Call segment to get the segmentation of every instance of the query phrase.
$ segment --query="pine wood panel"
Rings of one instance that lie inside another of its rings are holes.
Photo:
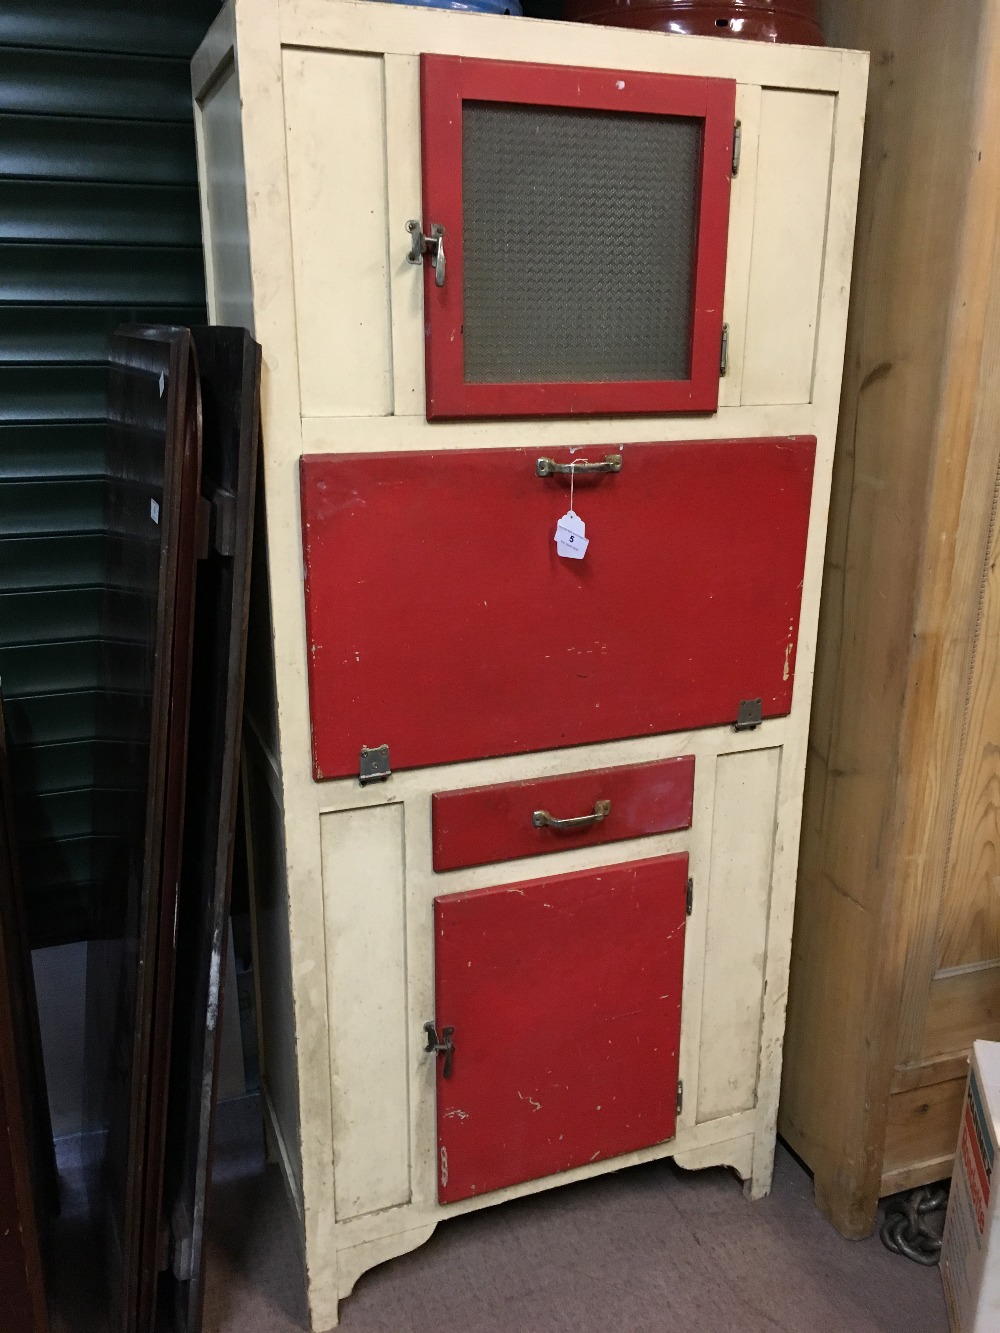
[[[966,1053],[975,1039],[1000,1040],[1000,965],[967,968],[937,976],[927,986],[925,1026],[923,1030],[920,1056],[922,1060],[935,1060],[949,1054]]]
[[[951,825],[948,866],[939,922],[939,966],[948,968],[1000,958],[1000,569],[1000,532],[996,523],[998,475],[990,492],[980,495],[977,507],[991,499],[989,543],[986,549],[975,634],[975,652],[962,729],[961,754]],[[992,423],[1000,409],[1000,378],[988,369],[978,409]],[[987,368],[1000,349],[1000,301],[991,308],[983,359]],[[1000,232],[996,259],[1000,260]]]
[[[890,937],[895,943],[894,965],[902,974],[897,1060],[905,1062],[919,1057],[930,981],[938,964],[938,919],[958,809],[953,805],[964,738],[984,564],[996,487],[1000,414],[1000,219],[995,206],[1000,193],[1000,147],[994,129],[1000,118],[1000,10],[992,4],[985,10],[973,88],[976,110],[973,137],[966,154],[969,183],[960,267],[957,277],[946,356],[946,382],[939,413],[921,569],[909,697],[904,718],[901,770],[909,776],[908,789],[900,795],[897,817],[902,827],[898,861],[903,868]]]
[[[992,61],[998,13],[990,4],[923,6],[919,25],[904,0],[873,6],[861,0],[830,0],[822,7],[827,40],[872,51],[868,130],[862,172],[854,287],[825,573],[796,923],[781,1127],[815,1171],[818,1200],[845,1235],[866,1235],[874,1223],[892,1068],[919,1059],[922,1009],[935,956],[937,912],[964,692],[956,720],[941,716],[968,668],[970,600],[961,583],[982,570],[982,537],[967,529],[956,539],[978,379],[1000,161],[989,126],[996,123]],[[929,941],[914,940],[929,920]],[[988,509],[993,473],[985,486]]]
[[[965,1078],[968,1072],[969,1058],[967,1054],[963,1053],[931,1058],[918,1064],[898,1067],[893,1076],[891,1087],[892,1093],[908,1090],[955,1078]]]
[[[882,1177],[887,1182],[896,1182],[905,1177],[912,1178],[912,1173],[931,1168],[939,1173],[927,1177],[928,1182],[940,1178],[940,1162],[953,1158],[957,1144],[966,1080],[962,1077],[921,1088],[894,1093],[889,1100]],[[907,1188],[893,1183],[890,1188]]]

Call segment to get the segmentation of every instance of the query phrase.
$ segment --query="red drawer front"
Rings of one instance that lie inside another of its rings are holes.
[[[399,769],[735,722],[740,701],[760,698],[764,718],[787,714],[791,702],[815,444],[811,437],[624,446],[622,471],[576,478],[574,508],[586,524],[590,546],[583,561],[559,556],[552,536],[569,503],[569,477],[536,475],[537,458],[600,460],[609,450],[503,449],[309,456],[301,464],[310,700],[316,777],[356,775],[362,746],[389,745],[391,766]]]
[[[432,799],[433,867],[438,872],[689,828],[693,808],[694,757],[686,756],[657,762],[597,770],[535,780],[508,783],[434,794]],[[557,828],[546,822],[533,823],[536,812],[543,811],[557,820],[595,814],[601,802],[609,802],[608,812],[585,828]]]
[[[437,1031],[452,1026],[454,1051],[448,1078],[444,1057],[437,1057],[438,1199],[445,1204],[666,1141],[675,1135],[688,856],[683,854],[437,898],[434,903],[436,1015]]]

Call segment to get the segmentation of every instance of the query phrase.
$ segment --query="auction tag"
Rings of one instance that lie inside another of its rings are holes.
[[[571,508],[558,522],[554,539],[557,546],[557,553],[561,556],[573,559],[583,559],[590,541],[585,537],[585,524]]]

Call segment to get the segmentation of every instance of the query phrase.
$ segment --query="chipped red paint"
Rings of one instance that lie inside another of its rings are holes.
[[[437,1057],[438,1200],[446,1204],[667,1141],[675,1135],[688,858],[682,854],[435,898],[435,1024],[454,1027],[452,1077],[444,1078],[444,1059]]]
[[[623,471],[576,479],[574,507],[586,523],[591,544],[583,561],[561,559],[552,540],[557,520],[569,506],[569,478],[535,476],[538,456],[599,460],[608,449],[509,448],[306,456],[301,463],[310,705],[316,778],[357,775],[361,747],[388,743],[393,770],[734,723],[741,700],[761,698],[764,719],[790,710],[816,440],[797,438],[623,445]]]

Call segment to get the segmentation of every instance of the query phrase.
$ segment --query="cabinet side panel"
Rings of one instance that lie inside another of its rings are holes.
[[[766,89],[762,95],[757,173],[756,202],[743,366],[742,403],[746,405],[807,403],[811,399],[821,277],[825,245],[835,98],[828,94],[803,93]]]
[[[277,776],[251,730],[246,731],[243,752],[244,779],[248,819],[248,842],[253,900],[254,957],[258,988],[262,1083],[290,1192],[301,1208],[302,1189],[296,1040],[281,805]]]
[[[393,411],[387,234],[384,68],[381,56],[314,51],[286,51],[283,60],[289,187],[302,415],[387,415]]]
[[[778,773],[781,752],[778,748],[719,757],[717,768],[711,859],[699,1077],[698,1118],[701,1122],[753,1107],[757,1076]]]
[[[254,332],[253,306],[239,84],[235,64],[229,64],[199,107],[198,122],[203,198],[204,241],[208,252],[208,277],[210,310],[213,323],[240,326]]]
[[[410,1201],[410,1160],[408,1126],[407,1039],[403,804],[394,804],[326,814],[320,819],[325,910],[333,1088],[335,1205],[338,1221]]]

